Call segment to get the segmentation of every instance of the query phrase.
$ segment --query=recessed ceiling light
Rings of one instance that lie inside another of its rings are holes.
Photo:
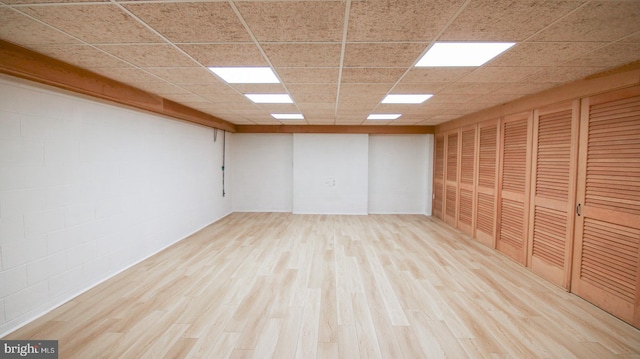
[[[245,94],[245,96],[255,103],[293,103],[293,101],[288,94]]]
[[[303,120],[304,118],[305,117],[301,114],[297,113],[298,114],[270,114],[275,118],[281,120]]]
[[[385,97],[382,101],[382,103],[389,104],[418,104],[424,102],[434,95],[428,94],[390,94]]]
[[[515,44],[511,42],[507,43],[493,42],[489,43],[473,42],[436,42],[418,62],[415,67],[441,67],[480,66],[497,56],[511,47]]]
[[[400,114],[370,114],[369,116],[368,114],[367,120],[394,120],[400,117],[402,115]]]
[[[228,83],[280,83],[280,82],[270,67],[210,67],[208,69]]]

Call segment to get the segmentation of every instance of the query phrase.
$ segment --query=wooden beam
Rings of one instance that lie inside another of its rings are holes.
[[[64,62],[52,58],[7,42],[0,40],[0,73],[49,85],[85,95],[110,101],[166,116],[232,132],[236,132],[236,125],[216,117],[177,103],[134,87]]]
[[[434,134],[434,126],[372,126],[350,125],[236,125],[237,133],[323,133],[346,134]]]

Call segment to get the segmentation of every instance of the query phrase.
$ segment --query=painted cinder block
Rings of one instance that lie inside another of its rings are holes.
[[[19,114],[11,112],[4,111],[0,111],[0,140],[16,139],[20,137],[21,130],[20,127],[20,118]]]
[[[52,299],[69,296],[70,295],[75,294],[86,287],[86,282],[83,277],[82,272],[82,268],[80,266],[69,269],[64,272],[54,276],[48,279],[49,289],[47,298]]]
[[[0,298],[4,298],[14,292],[16,292],[27,287],[27,272],[25,266],[20,266],[1,271],[0,272],[0,283],[3,283],[0,287]]]
[[[30,311],[34,310],[48,299],[48,282],[41,282],[14,293],[4,298],[6,319],[7,321],[11,321],[26,314]]]
[[[43,281],[53,276],[61,273],[65,271],[67,267],[66,262],[66,256],[64,252],[59,252],[28,263],[26,266],[27,270],[27,283],[30,285]]]
[[[9,216],[21,216],[28,213],[41,212],[46,210],[46,191],[43,189],[23,189],[21,190],[0,191],[0,216],[4,217]]]
[[[11,268],[22,265],[46,256],[47,252],[46,236],[44,235],[31,236],[14,240],[3,240],[2,247],[2,261],[3,269]]]
[[[64,228],[64,210],[60,209],[51,210],[24,214],[25,237],[30,237],[43,234]]]
[[[47,250],[48,254],[51,254],[66,250],[81,245],[83,241],[83,228],[80,226],[73,226],[75,227],[70,227],[60,230],[47,233]]]
[[[8,129],[0,137],[0,270],[26,269],[26,287],[7,287],[8,295],[3,300],[1,333],[7,332],[49,310],[66,300],[206,225],[231,212],[231,195],[221,198],[220,159],[223,151],[219,140],[214,146],[212,129],[85,99],[0,76],[0,113],[11,113],[0,125],[0,129]]]

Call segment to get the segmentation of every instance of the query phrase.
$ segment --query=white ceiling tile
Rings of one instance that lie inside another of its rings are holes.
[[[343,1],[318,1],[286,2],[258,1],[256,2],[236,2],[236,6],[252,32],[259,41],[278,41],[297,42],[301,41],[330,42],[341,41],[342,39],[345,5]]]
[[[257,45],[252,43],[235,43],[231,44],[180,44],[177,46],[205,67],[232,67],[255,66],[266,66],[268,63],[260,51]]]
[[[426,48],[426,44],[420,43],[347,43],[345,48],[344,67],[397,67],[406,68],[414,64],[422,53]]]
[[[614,41],[640,30],[640,6],[638,1],[591,1],[547,28],[531,39],[533,41],[571,41],[582,42]]]
[[[284,43],[272,44],[269,43],[261,45],[273,67],[336,67],[340,66],[341,47],[340,43],[329,44],[323,43],[319,44],[307,43]]]
[[[585,2],[583,1],[543,0],[476,0],[468,3],[460,15],[447,27],[438,40],[443,41],[522,41],[533,35],[541,29],[551,24],[572,11]]]
[[[77,44],[81,42],[60,31],[39,22],[23,14],[8,8],[0,8],[0,34],[0,38],[4,39],[8,39],[17,44],[25,46],[35,45],[70,44]]]
[[[351,10],[349,16],[349,21],[347,37],[347,41],[354,42],[393,41],[430,41],[434,39],[442,28],[451,18],[464,2],[463,0],[378,0],[374,1],[356,1],[351,3]]]
[[[164,40],[124,11],[113,4],[79,4],[77,5],[53,6],[41,6],[19,7],[21,11],[62,31],[89,43],[98,44],[133,43],[156,43]]]
[[[223,41],[251,41],[251,38],[227,2],[156,2],[154,3],[131,3],[123,5],[132,13],[172,42],[181,43],[193,43]]]

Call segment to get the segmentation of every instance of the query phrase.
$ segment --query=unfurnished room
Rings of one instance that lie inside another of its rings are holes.
[[[0,358],[640,358],[640,0],[0,0]]]

